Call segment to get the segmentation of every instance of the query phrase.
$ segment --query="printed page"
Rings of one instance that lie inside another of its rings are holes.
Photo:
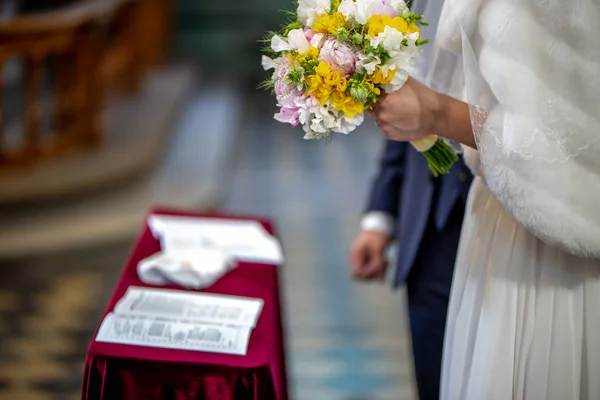
[[[95,341],[141,346],[199,351],[228,354],[246,355],[250,334],[252,329],[248,327],[234,326],[224,326],[205,324],[174,318],[151,317],[140,315],[124,315],[109,313],[103,321]]]
[[[255,327],[263,305],[263,299],[249,298],[203,293],[198,293],[175,290],[135,287],[129,287],[125,295],[116,305],[113,312],[117,314],[153,317],[162,317],[172,319],[190,321],[197,323],[220,325],[228,325],[251,328]]]

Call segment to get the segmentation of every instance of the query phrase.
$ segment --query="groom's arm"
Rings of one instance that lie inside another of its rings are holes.
[[[385,148],[381,159],[378,173],[373,183],[366,211],[361,222],[361,229],[364,231],[374,231],[393,235],[395,222],[398,214],[401,187],[404,174],[404,165],[407,142],[386,141]]]

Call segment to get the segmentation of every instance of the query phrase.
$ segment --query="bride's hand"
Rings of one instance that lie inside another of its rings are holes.
[[[376,104],[373,111],[377,124],[384,133],[387,139],[398,141],[415,141],[435,133],[440,117],[440,95],[428,87],[413,78],[409,77],[405,84],[396,92],[383,96]]]
[[[470,116],[468,104],[445,95],[436,92],[413,78],[409,77],[407,81],[402,88],[395,92],[384,96],[376,104],[373,111],[374,116],[378,125],[384,133],[387,139],[398,141],[417,141],[429,135],[433,134],[457,141],[471,147],[475,148],[476,146],[471,126]]]

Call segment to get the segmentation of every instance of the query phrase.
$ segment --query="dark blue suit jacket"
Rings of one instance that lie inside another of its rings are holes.
[[[471,174],[461,158],[451,170],[449,174],[436,178],[431,175],[426,159],[407,142],[387,141],[377,177],[374,182],[367,211],[382,211],[396,217],[395,235],[399,245],[399,251],[393,283],[395,287],[403,284],[414,263],[416,254],[421,244],[426,227],[431,217],[439,230],[443,228],[458,199],[466,199],[472,178]]]

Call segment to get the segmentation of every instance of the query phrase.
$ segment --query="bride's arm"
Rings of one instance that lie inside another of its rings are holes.
[[[419,140],[433,133],[439,136],[459,142],[476,149],[476,143],[471,126],[470,113],[468,104],[444,94],[439,93],[410,76],[403,87],[396,92],[386,95],[377,103],[373,112],[379,126],[389,140],[402,141],[412,141]]]
[[[471,124],[469,105],[466,103],[446,95],[438,94],[437,105],[436,132],[439,136],[459,142],[472,148],[476,148],[476,144]]]

